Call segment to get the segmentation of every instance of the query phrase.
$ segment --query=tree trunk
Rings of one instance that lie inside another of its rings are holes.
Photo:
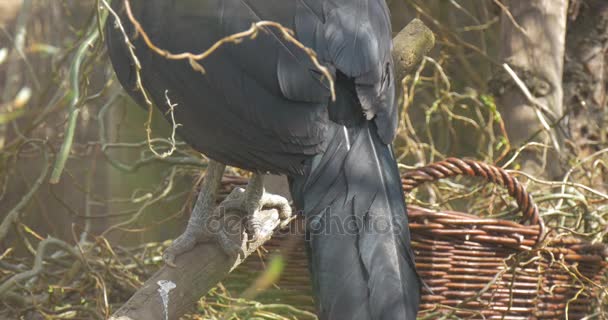
[[[566,60],[564,75],[564,105],[571,111],[569,115],[569,129],[575,154],[583,157],[599,150],[601,145],[606,145],[608,140],[606,124],[608,120],[608,116],[605,109],[607,101],[606,95],[607,91],[608,27],[608,2],[604,0],[587,0],[579,2],[572,12],[573,21],[568,26]]]
[[[510,140],[514,146],[522,145],[530,139],[548,144],[555,148],[562,148],[563,136],[555,123],[563,114],[563,99],[562,80],[568,0],[510,0],[505,2],[509,10],[503,10],[501,25],[502,26],[501,41],[503,45],[501,52],[502,61],[512,68],[533,96],[531,99],[525,95],[521,83],[517,84],[512,74],[504,73],[503,85],[498,96],[498,104],[501,108]],[[541,159],[535,153],[522,153],[525,169],[533,173],[550,177],[558,177],[561,172],[558,159],[559,150],[555,152],[548,152],[548,159]],[[537,110],[543,105],[547,110],[541,112],[547,123],[552,126],[552,130],[544,130]]]

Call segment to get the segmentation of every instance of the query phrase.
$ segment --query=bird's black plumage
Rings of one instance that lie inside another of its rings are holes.
[[[204,76],[192,69],[187,60],[170,61],[149,50],[140,38],[135,39],[136,53],[143,66],[142,75],[145,86],[152,96],[156,105],[164,111],[168,108],[164,94],[167,89],[170,100],[178,105],[176,112],[180,135],[196,149],[221,162],[250,170],[283,173],[301,173],[303,159],[323,151],[326,132],[332,110],[329,88],[305,53],[281,37],[275,29],[259,35],[255,41],[245,41],[238,45],[225,45],[202,63],[208,74]],[[283,0],[146,0],[131,0],[134,14],[156,45],[171,52],[202,52],[223,37],[248,29],[252,23],[262,20],[276,21],[293,30],[300,41],[318,52],[320,60],[355,83],[363,111],[375,114],[381,136],[386,143],[392,141],[396,126],[396,109],[393,96],[390,53],[391,35],[386,6],[382,0],[334,0],[330,1],[308,0],[287,1]],[[109,52],[121,83],[137,98],[133,65],[118,29],[110,27],[108,31]],[[134,35],[132,26],[123,14],[129,34]]]
[[[293,197],[313,223],[323,223],[330,217],[367,222],[356,226],[352,233],[310,233],[310,262],[322,319],[414,319],[419,301],[419,285],[409,244],[406,211],[396,164],[390,146],[397,128],[397,109],[394,96],[390,17],[384,0],[130,0],[134,15],[156,45],[173,53],[204,51],[222,37],[246,30],[254,23],[263,20],[275,21],[295,31],[296,39],[317,52],[319,59],[335,75],[337,99],[331,102],[328,83],[303,51],[284,39],[273,29],[260,33],[256,39],[223,46],[201,63],[206,69],[205,76],[194,70],[187,61],[169,60],[149,50],[140,37],[134,37],[134,29],[122,10],[122,1],[115,2],[142,66],[142,80],[154,103],[165,113],[168,108],[164,93],[179,106],[174,110],[180,136],[197,150],[220,162],[257,172],[285,173],[291,177]],[[134,65],[121,34],[110,19],[106,29],[109,53],[120,82],[139,103],[144,104],[135,87]],[[378,230],[373,227],[375,222],[387,224],[388,229]]]
[[[330,144],[325,152],[306,162],[305,175],[293,177],[291,185],[296,204],[303,209],[307,217],[307,229],[309,262],[320,319],[416,319],[420,295],[420,285],[410,247],[410,238],[399,173],[391,148],[380,139],[375,123],[363,120],[358,124],[347,128],[339,125],[331,125],[329,130]]]

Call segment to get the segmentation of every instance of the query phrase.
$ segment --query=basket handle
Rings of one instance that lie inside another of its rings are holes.
[[[538,208],[531,196],[517,179],[509,174],[503,169],[492,165],[472,160],[468,160],[453,158],[449,158],[443,161],[437,162],[406,172],[402,177],[403,188],[406,193],[410,192],[415,188],[424,183],[457,176],[469,176],[480,177],[507,189],[510,196],[515,199],[518,205],[518,209],[523,213],[522,224],[538,225],[540,230],[539,239],[544,233],[544,224],[542,219],[539,215]]]

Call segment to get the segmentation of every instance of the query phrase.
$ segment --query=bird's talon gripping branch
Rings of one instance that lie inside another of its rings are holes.
[[[197,237],[190,233],[185,232],[174,240],[170,247],[166,249],[163,255],[163,259],[166,264],[171,267],[176,267],[175,258],[181,254],[193,249],[197,242]]]
[[[240,255],[244,256],[248,241],[255,241],[269,237],[273,230],[268,227],[277,225],[268,221],[280,219],[282,227],[291,221],[292,211],[287,199],[277,195],[264,193],[263,178],[260,174],[254,174],[246,189],[242,188],[235,188],[218,206],[214,205],[225,167],[224,165],[211,160],[201,190],[187,226],[183,234],[179,236],[163,254],[163,259],[168,266],[175,267],[175,261],[176,257],[193,249],[197,243],[207,241],[217,241],[224,253],[230,256]],[[278,215],[261,214],[263,210],[276,209]],[[242,217],[238,223],[229,217]]]
[[[229,256],[244,256],[245,254],[243,248],[245,248],[246,239],[245,235],[241,233],[241,236],[238,238],[242,240],[240,243],[233,240],[225,233],[219,232],[216,238],[221,247],[225,254]]]
[[[225,165],[214,161],[210,161],[207,170],[206,174],[186,229],[183,234],[176,238],[170,246],[163,254],[163,259],[168,266],[175,267],[175,259],[180,255],[193,249],[197,243],[212,239],[217,239],[225,250],[225,244],[222,237],[228,236],[222,233],[226,230],[222,224],[220,210],[215,207],[215,203],[222,176],[225,169]]]
[[[256,241],[261,238],[267,238],[271,234],[273,230],[265,230],[266,226],[271,225],[267,223],[267,219],[280,219],[279,227],[284,228],[292,219],[292,209],[287,199],[278,195],[266,193],[263,186],[263,176],[259,174],[254,174],[246,188],[235,188],[220,205],[225,210],[237,210],[243,213],[245,220],[243,223],[248,234],[249,241]],[[261,215],[260,212],[268,209],[277,209],[278,216]]]

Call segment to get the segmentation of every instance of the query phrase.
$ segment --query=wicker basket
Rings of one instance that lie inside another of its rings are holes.
[[[450,211],[437,212],[414,206],[407,208],[417,269],[425,284],[419,316],[431,319],[450,314],[456,317],[471,319],[567,319],[580,319],[592,313],[603,290],[599,284],[606,281],[606,249],[599,245],[591,245],[576,238],[556,238],[546,232],[536,206],[521,184],[502,169],[475,161],[448,159],[404,174],[402,180],[405,192],[409,192],[420,184],[458,175],[475,176],[505,187],[516,200],[523,217],[520,223],[504,220],[480,218],[474,215]],[[313,309],[305,251],[302,219],[298,219],[296,229],[302,231],[276,235],[265,247],[269,253],[279,251],[286,257],[287,265],[283,277],[274,288],[264,293],[260,299],[267,302],[283,302],[305,309]],[[264,257],[252,257],[224,282],[229,289],[241,290],[249,283],[252,275],[264,269]],[[225,177],[224,182],[225,192],[235,186],[245,184],[246,180],[239,177]]]

